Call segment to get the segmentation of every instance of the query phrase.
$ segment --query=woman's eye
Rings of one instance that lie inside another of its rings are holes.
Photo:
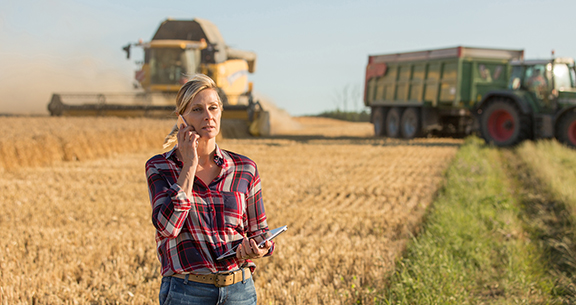
[[[193,111],[197,112],[201,111],[201,108],[194,108]]]

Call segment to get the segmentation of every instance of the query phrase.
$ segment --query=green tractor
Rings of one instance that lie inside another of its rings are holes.
[[[551,60],[531,60],[512,62],[512,71],[508,90],[496,90],[486,94],[477,108],[477,116],[482,137],[488,142],[500,146],[508,146],[516,144],[526,139],[550,138],[555,137],[561,142],[576,148],[576,77],[573,59],[565,58],[559,58]]]
[[[366,70],[364,100],[365,105],[371,108],[371,118],[376,136],[410,139],[432,133],[460,137],[476,131],[489,143],[499,146],[512,146],[526,139],[555,138],[569,146],[576,147],[576,80],[574,60],[570,58],[557,58],[549,60],[524,60],[524,51],[499,49],[460,47],[369,56]]]

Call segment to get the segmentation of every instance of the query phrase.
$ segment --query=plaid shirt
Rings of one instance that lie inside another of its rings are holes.
[[[154,156],[145,163],[150,200],[152,205],[152,221],[156,229],[157,254],[162,266],[162,275],[167,276],[177,273],[187,273],[206,274],[232,270],[247,266],[254,270],[255,265],[251,260],[228,259],[217,261],[218,257],[246,238],[268,230],[261,190],[261,183],[255,162],[244,156],[223,150],[216,146],[214,161],[221,169],[219,174],[208,186],[196,177],[193,184],[192,196],[188,197],[177,183],[183,164],[177,157],[175,151],[177,147],[166,153]],[[272,247],[267,255],[272,254]]]

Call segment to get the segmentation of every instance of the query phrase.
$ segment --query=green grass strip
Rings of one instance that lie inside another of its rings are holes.
[[[555,199],[560,201],[565,204],[567,210],[570,214],[573,226],[571,231],[576,232],[576,150],[567,147],[554,140],[542,140],[537,142],[527,141],[517,148],[518,155],[526,164],[530,170],[542,183],[547,190]]]
[[[520,197],[524,206],[526,229],[530,234],[533,240],[538,243],[545,254],[549,269],[556,279],[556,296],[563,300],[563,304],[576,304],[576,151],[560,144],[555,140],[541,140],[537,142],[526,141],[515,150],[516,154],[513,159],[508,156],[509,164],[514,165],[511,170],[521,186]]]
[[[519,217],[521,210],[513,195],[511,183],[508,179],[498,150],[484,145],[479,138],[468,138],[445,175],[447,179],[427,216],[422,233],[409,244],[404,258],[398,262],[397,272],[391,277],[390,285],[378,300],[384,304],[554,304],[551,294],[554,284],[540,259],[542,254],[524,231]]]

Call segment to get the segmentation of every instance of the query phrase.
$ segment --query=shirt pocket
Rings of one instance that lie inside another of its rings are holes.
[[[222,204],[221,215],[223,215],[223,222],[226,227],[235,229],[239,227],[243,230],[243,218],[246,207],[246,197],[244,193],[236,192],[222,192],[223,206]]]

